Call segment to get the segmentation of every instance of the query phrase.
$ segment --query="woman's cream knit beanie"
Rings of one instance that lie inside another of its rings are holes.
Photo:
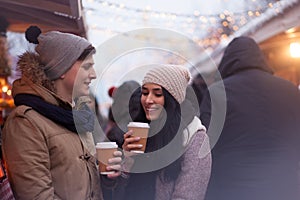
[[[148,71],[145,76],[142,82],[142,86],[143,85],[147,83],[154,83],[159,85],[166,89],[177,101],[178,103],[182,103],[184,101],[186,93],[186,89],[188,85],[191,78],[190,72],[184,67],[180,65],[157,65],[157,66]]]

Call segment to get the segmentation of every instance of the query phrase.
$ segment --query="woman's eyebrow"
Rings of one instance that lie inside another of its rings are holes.
[[[151,90],[158,91],[162,91],[162,88],[158,87],[154,88],[151,88]],[[142,86],[142,90],[150,90],[150,89],[144,86]]]
[[[153,88],[154,91],[162,91],[162,89],[160,88]]]

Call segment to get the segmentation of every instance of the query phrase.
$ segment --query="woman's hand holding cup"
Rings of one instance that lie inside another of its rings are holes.
[[[129,131],[125,134],[124,135],[124,143],[123,148],[124,150],[136,153],[143,153],[145,152],[148,134],[149,129],[150,127],[148,123],[138,122],[129,122],[127,126]]]
[[[132,129],[131,131],[130,129],[128,132],[124,134],[124,142],[122,146],[123,150],[129,152],[133,150],[142,149],[143,147],[143,145],[138,143],[139,142],[141,138],[139,137],[132,137],[133,133]]]

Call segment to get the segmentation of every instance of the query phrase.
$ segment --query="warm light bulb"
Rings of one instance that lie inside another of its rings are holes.
[[[287,33],[287,34],[296,32],[296,28],[295,27],[291,28],[284,32],[286,33]]]
[[[6,93],[8,90],[8,86],[4,85],[2,88],[2,92]]]
[[[290,44],[290,53],[291,57],[296,58],[300,58],[300,43],[298,42],[294,42]]]

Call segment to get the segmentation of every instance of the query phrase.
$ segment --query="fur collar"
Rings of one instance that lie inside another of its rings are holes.
[[[59,106],[71,108],[71,104],[67,101],[58,96],[57,96],[55,88],[53,82],[48,79],[44,72],[43,67],[37,54],[29,52],[25,52],[24,54],[19,57],[18,65],[18,69],[22,74],[21,78],[16,80],[13,82],[12,93],[13,97],[19,94],[29,94],[39,96],[45,100],[45,101],[53,104]]]
[[[46,76],[43,69],[43,65],[41,64],[39,56],[36,54],[28,51],[20,56],[19,55],[19,60],[17,64],[18,66],[18,71],[19,69],[23,77],[25,77],[31,81],[35,84],[40,85],[48,89],[49,90],[54,92],[55,90],[53,83]]]

